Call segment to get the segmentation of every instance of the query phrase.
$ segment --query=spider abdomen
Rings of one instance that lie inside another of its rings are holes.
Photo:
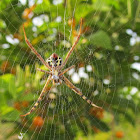
[[[63,65],[62,64],[62,60],[57,54],[53,53],[47,60],[47,62],[50,67],[55,67]]]

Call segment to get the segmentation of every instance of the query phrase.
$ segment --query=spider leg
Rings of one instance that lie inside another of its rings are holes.
[[[70,88],[76,93],[80,96],[85,100],[88,101],[86,102],[93,106],[97,108],[102,108],[98,106],[93,103],[91,103],[93,102],[88,99],[87,98],[86,96],[81,93],[83,92],[79,92],[81,91],[73,85],[64,75],[62,78],[62,79],[69,88]]]
[[[73,51],[79,40],[82,32],[82,28],[83,20],[81,17],[80,25],[80,29],[76,40],[69,51],[64,62],[61,67],[62,69],[64,67],[68,60]]]
[[[40,101],[41,101],[43,96],[46,92],[48,87],[48,85],[50,81],[51,76],[49,76],[43,89],[37,101],[34,106],[33,106],[29,112],[24,115],[19,115],[23,117],[24,116],[26,116],[32,113],[38,105]]]
[[[32,45],[27,38],[24,26],[24,23],[23,26],[23,30],[25,38],[25,40],[27,44],[29,47],[40,60],[46,67],[50,69],[50,66],[46,63],[48,62],[45,62],[43,58],[41,56]]]
[[[76,66],[73,65],[71,66],[63,71],[63,72],[60,73],[59,76],[63,75],[65,73]]]
[[[43,70],[39,68],[37,68],[37,70],[48,74],[51,74],[51,72]]]

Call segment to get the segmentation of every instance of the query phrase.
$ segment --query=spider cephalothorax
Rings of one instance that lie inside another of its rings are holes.
[[[44,60],[41,56],[35,49],[32,45],[28,40],[26,36],[25,30],[23,25],[24,37],[25,35],[25,40],[27,44],[30,48],[36,55],[41,61],[49,70],[50,71],[41,70],[43,69],[37,69],[40,71],[46,73],[44,74],[49,74],[48,78],[42,91],[37,101],[34,106],[33,106],[29,112],[24,115],[20,115],[22,116],[26,116],[33,112],[38,105],[38,104],[42,99],[43,96],[47,91],[50,92],[46,89],[48,89],[48,84],[49,86],[50,81],[53,81],[53,85],[60,84],[62,82],[63,82],[77,94],[82,98],[87,101],[87,103],[91,104],[92,106],[100,108],[101,107],[99,107],[90,101],[87,97],[83,95],[81,91],[72,84],[64,75],[66,72],[75,67],[74,66],[74,65],[64,70],[62,70],[63,68],[66,64],[70,56],[74,49],[80,38],[80,36],[82,32],[82,18],[81,21],[79,33],[76,40],[72,46],[66,57],[66,58],[62,64],[62,59],[55,53],[53,53],[45,62]]]

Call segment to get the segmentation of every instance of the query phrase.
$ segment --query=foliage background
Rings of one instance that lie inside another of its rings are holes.
[[[140,106],[140,89],[139,85],[140,81],[140,48],[140,0],[86,0],[32,0],[28,1],[8,0],[1,0],[0,3],[0,122],[0,139],[21,139],[23,134],[24,139],[72,139],[79,140],[96,139],[94,140],[107,139],[134,139],[138,140],[140,125],[139,112]],[[101,111],[90,106],[72,91],[63,84],[55,89],[51,89],[50,84],[47,90],[51,90],[48,98],[44,98],[35,112],[25,118],[21,118],[20,115],[26,113],[37,99],[48,76],[36,71],[37,67],[47,70],[31,51],[25,43],[22,28],[23,22],[28,37],[30,41],[45,60],[54,52],[55,52],[64,59],[70,47],[74,43],[79,27],[79,22],[81,17],[84,19],[83,32],[82,36],[66,67],[76,64],[75,72],[65,74],[86,96],[95,103],[103,108]]]

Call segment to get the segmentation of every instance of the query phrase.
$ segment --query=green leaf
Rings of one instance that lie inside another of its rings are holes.
[[[25,79],[24,71],[21,69],[19,65],[17,65],[16,70],[16,85],[19,86],[23,86],[25,81],[24,79]]]
[[[28,93],[30,94],[24,95],[25,96],[18,100],[23,101],[30,101],[37,100],[39,96],[34,94]]]
[[[6,77],[8,76],[4,75],[0,77],[0,91],[3,92],[7,90],[8,85],[8,81],[6,81]],[[8,79],[7,78],[7,80],[8,80]]]
[[[107,49],[112,49],[111,40],[108,34],[105,32],[101,30],[99,31],[94,34],[90,35],[89,40],[90,43],[98,47],[104,48]]]
[[[6,26],[5,22],[1,19],[0,20],[0,26],[1,28],[5,28]]]
[[[87,5],[83,4],[80,4],[79,7],[76,8],[75,16],[77,21],[79,22],[82,16],[83,19],[88,13],[93,12],[93,6],[92,5],[88,5],[87,3]]]
[[[16,96],[16,92],[15,79],[14,75],[10,74],[6,74],[2,76],[1,75],[0,80],[1,85],[0,88],[2,90],[9,91],[9,92],[13,97],[14,99]]]
[[[130,114],[122,112],[122,113],[128,122],[130,122],[134,127],[135,125],[135,120]]]
[[[106,133],[108,132],[102,132],[97,135],[94,135],[96,136],[92,139],[97,140],[109,140],[111,136],[111,132]]]
[[[6,109],[9,110],[5,113],[2,113],[2,117],[1,118],[5,120],[11,121],[15,121],[15,120],[19,119],[20,113],[16,110],[14,108],[8,107],[9,109],[10,110]]]
[[[133,100],[129,100],[125,98],[117,97],[119,96],[114,96],[113,98],[108,96],[107,100],[106,100],[108,104],[112,105],[114,109],[115,108],[119,108],[124,109],[125,112],[126,108],[126,107],[131,109],[134,113],[137,113],[138,112],[138,108],[136,104],[135,104]]]
[[[3,8],[4,10],[6,8],[8,4],[10,4],[12,0],[3,0],[5,1],[0,1],[0,12],[3,12]]]
[[[9,105],[5,105],[1,107],[1,115],[4,115],[14,110],[14,108],[7,106]]]
[[[0,92],[0,107],[1,105],[0,110],[1,112],[1,107],[6,105],[6,101],[5,96],[3,92]]]
[[[102,131],[105,131],[106,132],[110,130],[108,126],[107,127],[107,123],[106,125],[103,121],[101,121],[94,117],[89,115],[87,115],[87,117],[89,120],[91,125],[95,126],[96,127]]]
[[[43,2],[42,3],[37,5],[35,9],[33,11],[36,13],[46,12],[47,10],[47,12],[51,9],[47,7],[50,7],[50,2],[45,0],[43,0]]]

